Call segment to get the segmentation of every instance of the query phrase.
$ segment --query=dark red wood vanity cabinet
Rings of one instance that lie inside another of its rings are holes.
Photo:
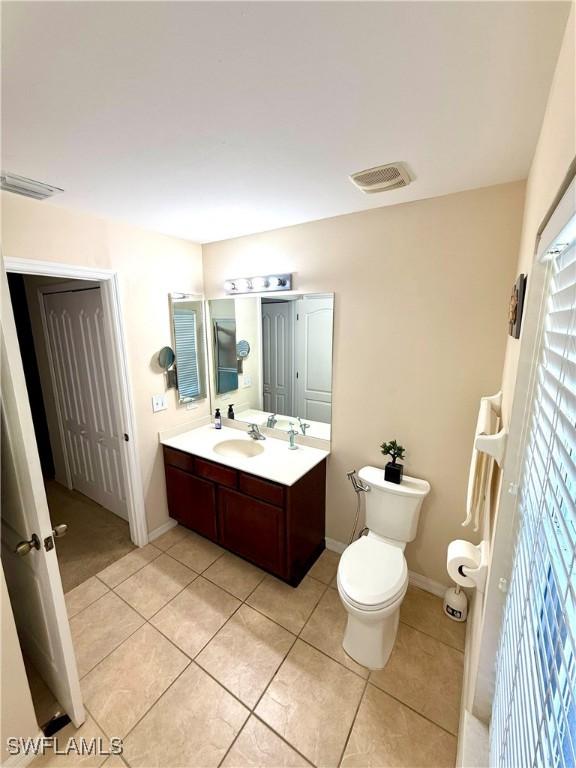
[[[178,522],[293,585],[298,584],[325,547],[325,482],[326,462],[322,461],[292,486],[286,486],[164,446],[164,457],[169,514]]]

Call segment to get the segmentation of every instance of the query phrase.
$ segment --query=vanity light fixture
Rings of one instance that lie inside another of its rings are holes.
[[[291,290],[292,284],[292,275],[289,273],[272,275],[229,279],[224,282],[224,289],[227,294],[237,294],[257,292],[271,292]]]

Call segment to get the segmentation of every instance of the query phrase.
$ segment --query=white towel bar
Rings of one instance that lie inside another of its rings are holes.
[[[474,518],[474,532],[479,529],[480,510],[483,508],[487,491],[487,481],[490,474],[490,468],[487,457],[492,457],[501,468],[505,452],[507,436],[507,430],[503,429],[493,432],[500,422],[502,393],[498,392],[494,395],[481,398],[472,454],[467,493],[466,516],[462,526],[468,526]]]

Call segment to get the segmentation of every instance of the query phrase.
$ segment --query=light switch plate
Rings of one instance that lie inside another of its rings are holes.
[[[252,380],[251,375],[247,374],[245,374],[243,378],[243,387],[246,388],[251,386],[252,384]]]
[[[152,397],[152,408],[154,413],[162,411],[167,409],[167,401],[165,393],[154,395]]]

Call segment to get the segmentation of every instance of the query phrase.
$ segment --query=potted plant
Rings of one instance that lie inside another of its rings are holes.
[[[381,451],[383,455],[392,457],[390,461],[386,464],[384,472],[385,481],[400,484],[403,476],[403,465],[398,463],[398,459],[404,459],[405,453],[404,447],[398,444],[396,440],[381,443]]]

